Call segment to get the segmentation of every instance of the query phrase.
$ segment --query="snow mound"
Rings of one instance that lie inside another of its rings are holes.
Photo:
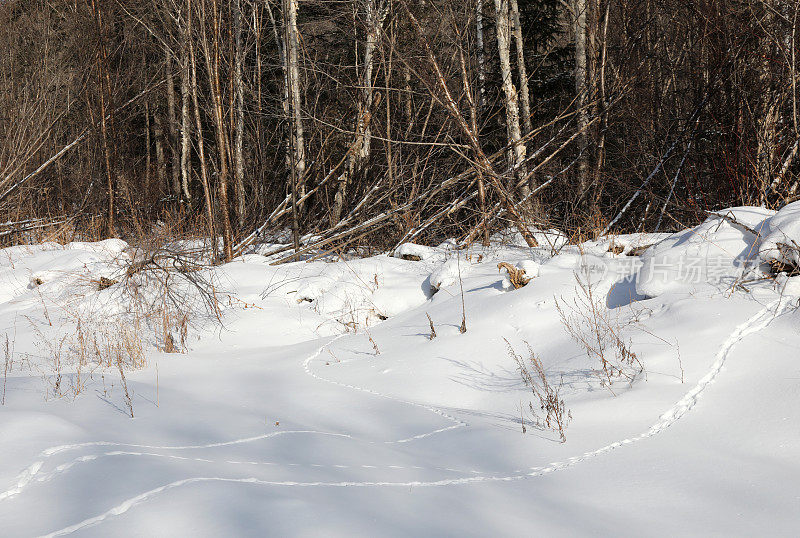
[[[800,201],[786,205],[763,225],[763,237],[759,250],[759,256],[765,262],[777,262],[800,267]]]
[[[333,319],[347,327],[354,328],[364,325],[370,326],[379,321],[406,311],[422,304],[430,298],[431,292],[429,279],[430,269],[429,265],[383,256],[375,258],[353,260],[346,263],[314,263],[309,272],[302,276],[297,287],[288,283],[284,286],[285,292],[299,304],[307,303],[310,308],[329,319]]]
[[[641,257],[642,265],[637,274],[636,292],[641,296],[655,297],[668,292],[691,293],[705,286],[717,287],[722,286],[729,287],[747,271],[756,269],[760,263],[758,256],[758,236],[747,230],[759,227],[772,214],[768,210],[756,208],[732,208],[712,215],[697,227],[673,234],[658,244],[645,251]]]
[[[443,264],[430,275],[430,285],[433,292],[437,291],[452,285],[459,281],[459,277],[463,278],[468,270],[470,264],[458,258],[454,258],[447,261]]]
[[[635,255],[644,249],[660,242],[670,237],[671,233],[637,233],[633,234],[610,235],[602,237],[598,241],[588,243],[586,249],[592,253],[597,255],[609,257],[622,256],[630,256]]]
[[[435,259],[441,256],[442,253],[439,249],[413,243],[405,243],[396,248],[393,254],[394,257],[409,260],[424,260]]]

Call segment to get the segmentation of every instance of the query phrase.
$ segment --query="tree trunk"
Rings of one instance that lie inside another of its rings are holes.
[[[280,38],[277,23],[271,8],[271,1],[267,0],[266,5],[272,28],[274,37],[281,61],[282,72],[283,76],[282,93],[282,98],[281,100],[283,115],[288,125],[285,146],[285,161],[288,172],[291,168],[294,158],[292,157],[293,147],[292,136],[291,132],[293,128],[290,116],[289,84],[288,65],[285,46],[288,39],[282,39]],[[288,35],[284,31],[284,38]],[[284,17],[284,24],[286,20]]]
[[[235,55],[234,83],[235,89],[235,125],[234,158],[235,184],[237,217],[239,230],[243,229],[245,214],[244,169],[243,143],[244,137],[244,91],[243,74],[244,52],[242,41],[242,9],[241,0],[236,0],[234,11]]]
[[[758,182],[759,196],[758,203],[766,205],[768,193],[773,183],[775,152],[777,144],[777,135],[780,112],[780,106],[779,99],[775,90],[772,61],[772,54],[773,45],[771,35],[766,31],[761,33],[759,46],[761,99],[759,103],[759,112],[757,121],[756,177]],[[775,23],[775,17],[768,2],[764,2],[765,12],[763,18],[763,28],[770,29]]]
[[[296,179],[296,188],[300,197],[306,193],[304,187],[305,181],[306,165],[304,132],[301,109],[302,111],[299,70],[299,34],[297,24],[297,0],[284,0],[285,7],[284,11],[286,22],[286,47],[288,88],[291,102],[292,122],[294,130],[293,144],[294,162],[294,172]]]
[[[193,0],[186,0],[187,10],[187,26],[186,39],[188,44],[191,69],[191,91],[197,137],[197,148],[201,171],[201,182],[203,187],[206,218],[210,237],[212,257],[213,261],[217,262],[217,240],[208,170],[205,154],[202,125],[201,112],[198,95],[197,70],[192,31],[193,24],[191,6]]]
[[[191,37],[190,29],[191,21],[187,19],[183,47],[183,52],[181,62],[181,96],[182,100],[181,107],[181,150],[180,159],[181,181],[181,187],[183,198],[187,203],[191,204],[191,196],[189,188],[191,171],[190,164],[191,123],[190,116],[190,65],[188,48]]]
[[[172,191],[177,197],[180,192],[180,156],[177,150],[177,133],[176,102],[174,86],[174,79],[172,63],[172,53],[165,47],[165,75],[167,95],[168,111],[168,120],[169,146],[171,150],[172,160]]]
[[[479,93],[478,106],[478,116],[480,116],[486,107],[486,93],[485,89],[486,81],[485,54],[484,36],[483,13],[484,4],[483,0],[477,0],[476,7],[476,42],[478,66]]]
[[[114,160],[111,153],[111,146],[109,140],[109,124],[112,120],[110,112],[110,81],[107,50],[105,43],[105,32],[103,24],[103,18],[100,4],[92,0],[92,7],[99,39],[98,60],[98,83],[100,102],[100,119],[101,135],[107,186],[107,212],[106,233],[108,237],[116,237],[115,218],[115,197]]]
[[[511,0],[510,6],[513,25],[513,29],[517,58],[517,65],[520,81],[520,101],[524,130],[523,134],[528,135],[532,130],[531,111],[527,71],[525,63],[524,44],[521,25],[519,9],[517,0]]]
[[[599,63],[598,92],[600,121],[594,166],[594,172],[592,180],[594,187],[591,202],[593,206],[593,211],[597,212],[597,208],[599,204],[599,199],[601,195],[601,175],[605,159],[605,149],[606,133],[608,126],[608,116],[607,105],[606,82],[607,45],[608,31],[608,27],[610,12],[610,1],[606,6],[603,24],[601,50]]]
[[[496,29],[503,89],[505,97],[506,121],[508,142],[511,147],[509,151],[509,167],[513,169],[514,185],[527,175],[525,163],[526,157],[526,147],[521,141],[521,133],[517,90],[514,85],[512,76],[510,58],[509,11],[509,0],[495,0],[496,24]],[[529,187],[525,184],[520,186],[519,193],[521,197],[527,197],[530,193]]]
[[[154,128],[155,146],[158,186],[159,191],[166,186],[169,190],[170,185],[167,182],[167,168],[164,149],[164,135],[163,120],[156,110],[154,114]]]
[[[574,28],[575,40],[574,53],[575,67],[574,71],[578,129],[581,131],[578,140],[579,157],[578,162],[578,169],[580,196],[584,195],[589,187],[588,162],[588,135],[586,127],[589,120],[586,108],[587,96],[587,35],[586,30],[587,0],[574,0]]]
[[[152,145],[151,134],[151,117],[149,101],[145,100],[145,118],[146,140],[146,156],[145,179],[145,188],[146,192],[150,192],[152,171],[152,164],[151,149]]]
[[[206,62],[213,108],[220,170],[218,187],[219,197],[219,209],[221,213],[224,260],[229,262],[232,258],[232,229],[230,219],[228,192],[229,168],[229,148],[227,136],[225,130],[225,114],[223,108],[220,72],[221,68],[220,49],[220,39],[221,25],[218,0],[212,0],[212,39],[210,44],[207,36],[205,11],[204,7],[201,23],[204,55]]]
[[[354,176],[369,158],[371,147],[371,128],[370,124],[373,102],[373,79],[375,50],[379,39],[383,21],[387,12],[384,8],[383,4],[379,5],[376,0],[363,0],[365,10],[367,29],[363,61],[363,75],[361,81],[361,96],[358,106],[358,116],[356,122],[355,144],[353,149],[349,152],[345,171],[339,178],[337,190],[331,210],[331,224],[334,225],[339,222],[344,205],[344,200],[348,186]]]

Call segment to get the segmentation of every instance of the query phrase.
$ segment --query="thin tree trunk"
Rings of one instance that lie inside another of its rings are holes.
[[[523,134],[528,135],[532,130],[531,110],[528,79],[525,61],[524,44],[521,25],[519,9],[517,0],[511,0],[510,6],[513,25],[513,29],[517,58],[517,64],[520,80],[520,101],[524,130]]]
[[[102,13],[100,5],[92,0],[92,6],[99,39],[98,52],[98,81],[100,101],[100,112],[101,134],[107,185],[107,213],[106,232],[108,237],[116,236],[115,219],[115,184],[109,136],[109,124],[113,119],[105,112],[109,106],[107,101],[110,100],[110,84],[108,70],[108,60],[105,39]]]
[[[145,100],[145,112],[146,144],[146,156],[145,179],[145,188],[146,192],[150,192],[152,169],[151,146],[152,148],[151,131],[152,131],[151,127],[150,110],[149,101]]]
[[[186,0],[187,10],[187,28],[186,37],[188,44],[191,68],[191,91],[197,137],[197,148],[201,171],[201,182],[203,187],[206,218],[209,231],[213,261],[217,262],[217,239],[214,218],[207,162],[205,156],[201,114],[198,95],[197,70],[192,31],[193,24],[191,6],[193,0]]]
[[[574,25],[575,43],[574,50],[575,70],[574,74],[577,112],[578,129],[581,133],[578,138],[578,148],[580,153],[578,161],[578,170],[580,194],[585,194],[589,186],[587,150],[588,146],[588,134],[586,128],[589,120],[586,109],[587,93],[587,35],[586,30],[587,0],[574,0]]]
[[[767,196],[773,181],[775,150],[777,143],[777,135],[780,112],[780,103],[773,85],[772,47],[771,37],[768,32],[764,32],[761,37],[759,54],[761,58],[760,73],[761,96],[757,127],[756,174],[760,196],[758,202],[763,205],[767,203]],[[764,28],[771,28],[775,21],[775,17],[767,2],[764,2],[765,12],[763,22]]]
[[[509,0],[495,0],[496,24],[496,29],[503,89],[505,97],[506,120],[508,140],[511,147],[509,151],[509,167],[514,170],[513,177],[520,179],[527,175],[525,168],[526,148],[521,141],[521,133],[517,90],[514,85],[512,76],[510,58],[509,11]],[[520,197],[527,197],[530,191],[526,183],[519,188]],[[514,184],[519,182],[514,180]]]
[[[483,16],[484,0],[477,0],[476,5],[476,42],[478,65],[479,95],[478,106],[478,116],[480,116],[486,107],[486,93],[485,89],[486,83],[485,53]]]
[[[606,84],[607,42],[610,11],[610,2],[606,5],[603,26],[599,72],[599,105],[600,123],[594,168],[594,173],[592,181],[594,186],[594,190],[591,202],[594,206],[593,211],[597,211],[599,200],[601,193],[601,175],[605,159],[605,145],[606,133],[608,126],[608,120]]]
[[[264,150],[267,145],[263,137],[263,109],[262,74],[263,68],[261,52],[261,42],[263,30],[263,13],[258,2],[253,2],[254,50],[256,69],[256,94],[255,151],[257,168],[256,177],[263,175],[264,167]],[[257,194],[255,200],[261,200],[265,198],[263,195],[265,186],[263,182],[259,182],[254,185]]]
[[[353,177],[369,158],[371,149],[371,128],[370,124],[373,101],[373,79],[375,50],[379,39],[383,20],[387,12],[382,5],[378,5],[376,0],[363,0],[365,10],[367,29],[363,61],[363,75],[361,80],[362,94],[358,106],[358,115],[355,128],[356,132],[355,149],[349,153],[344,173],[340,176],[337,189],[331,211],[331,224],[335,225],[340,219],[348,186]]]
[[[296,178],[297,189],[300,197],[304,194],[305,175],[306,171],[305,142],[302,115],[299,69],[299,34],[297,24],[297,0],[284,0],[285,6],[287,53],[287,65],[288,87],[291,103],[294,133],[293,141],[294,165],[294,174]]]
[[[288,40],[287,33],[283,32],[285,39],[280,39],[277,23],[271,8],[271,1],[267,0],[266,5],[270,19],[274,37],[280,55],[283,78],[282,96],[281,100],[283,115],[287,122],[287,132],[285,148],[285,159],[287,171],[291,168],[294,159],[291,154],[294,148],[292,140],[293,138],[291,132],[293,128],[290,116],[289,81],[288,64],[285,45]],[[284,17],[284,24],[286,19]]]
[[[470,113],[471,130],[475,133],[476,138],[478,138],[479,129],[478,124],[478,111],[476,103],[469,80],[466,62],[464,55],[464,47],[462,41],[459,44],[459,55],[462,77],[462,83],[469,107]],[[485,196],[485,190],[483,173],[478,167],[476,170],[477,174],[479,207],[481,215],[481,227],[483,230],[483,246],[489,246],[488,219]]]
[[[177,150],[177,133],[176,102],[174,86],[174,78],[172,62],[172,54],[165,46],[165,73],[168,109],[168,120],[169,146],[171,150],[172,160],[172,192],[177,196],[180,192],[180,156]]]
[[[168,190],[170,186],[167,182],[167,168],[164,149],[164,134],[163,121],[160,115],[156,112],[154,115],[154,128],[155,146],[157,174],[159,190],[166,186]]]
[[[209,44],[205,21],[205,10],[201,21],[204,54],[206,62],[213,107],[220,169],[218,186],[219,196],[219,209],[221,213],[224,260],[229,262],[232,258],[232,229],[230,219],[228,191],[229,169],[229,148],[225,128],[225,117],[222,100],[222,91],[220,79],[221,60],[220,55],[220,39],[221,25],[218,0],[212,0],[212,40]]]
[[[184,200],[191,205],[191,196],[189,188],[191,170],[190,167],[190,153],[191,149],[190,144],[191,131],[190,108],[190,65],[188,48],[191,37],[191,20],[187,20],[183,46],[183,52],[181,62],[181,150],[180,159],[181,181],[181,188]]]
[[[243,143],[244,137],[244,91],[243,74],[244,52],[242,41],[242,9],[241,0],[236,0],[234,11],[235,55],[234,83],[235,89],[235,124],[234,157],[235,185],[237,216],[240,231],[244,226],[245,208]]]

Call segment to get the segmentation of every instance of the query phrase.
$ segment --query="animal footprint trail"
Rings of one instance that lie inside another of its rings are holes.
[[[43,450],[40,455],[41,459],[33,463],[19,474],[13,486],[0,494],[0,501],[15,497],[32,484],[38,482],[46,482],[68,471],[78,464],[91,462],[103,457],[116,456],[139,456],[158,457],[205,462],[213,462],[206,459],[164,455],[149,453],[125,451],[116,451],[99,454],[82,455],[69,462],[59,465],[49,472],[41,472],[49,458],[65,452],[92,448],[109,447],[133,449],[171,451],[189,451],[248,444],[273,438],[291,435],[316,435],[345,438],[369,444],[389,444],[406,443],[459,427],[464,427],[466,424],[434,408],[411,402],[405,402],[365,389],[326,380],[314,374],[308,365],[334,342],[348,335],[342,334],[321,346],[309,357],[303,363],[305,371],[314,378],[347,388],[421,407],[457,423],[456,424],[406,438],[386,441],[374,441],[359,439],[349,434],[314,430],[290,430],[270,433],[225,441],[193,445],[151,445],[102,441],[59,445]],[[441,467],[401,466],[386,466],[399,469],[410,468],[434,471],[456,472],[466,474],[481,474],[479,470],[459,470]],[[351,465],[333,465],[330,467],[342,469],[355,467]],[[322,467],[321,463],[308,465]],[[275,465],[294,466],[285,463]],[[241,463],[227,461],[225,463]]]
[[[721,345],[710,370],[700,381],[675,404],[664,412],[648,430],[636,436],[624,439],[561,461],[511,474],[494,475],[477,471],[461,471],[449,469],[454,472],[471,472],[474,476],[425,481],[271,481],[255,477],[237,478],[213,476],[195,477],[174,481],[129,498],[100,514],[56,531],[46,536],[62,536],[99,524],[108,519],[122,514],[165,492],[189,485],[215,482],[224,483],[249,484],[265,487],[438,487],[466,485],[484,482],[507,482],[532,478],[567,469],[586,461],[619,448],[657,435],[681,419],[695,407],[703,394],[719,375],[735,345],[748,336],[766,328],[772,320],[789,310],[791,305],[778,299],[765,307],[745,322],[738,326]],[[326,379],[313,372],[309,364],[340,336],[320,348],[303,362],[303,368],[308,374],[316,379],[354,390],[426,409],[452,421],[453,425],[406,439],[386,441],[392,443],[403,443],[469,425],[435,408],[414,402],[408,402],[364,388]],[[295,431],[291,432],[279,432],[229,441],[198,445],[163,447],[143,447],[167,450],[188,450],[246,443],[281,435],[294,434],[309,434],[330,435],[354,438],[350,435],[313,431]],[[16,495],[37,476],[43,465],[44,461],[37,461],[22,473],[13,487],[0,495],[0,500]],[[44,458],[69,450],[93,446],[138,446],[117,443],[95,442],[54,447],[43,452]],[[93,460],[93,456],[82,456],[72,462],[58,467],[55,472],[65,472],[74,464]],[[226,463],[253,464],[269,464],[270,462],[233,462]],[[123,451],[115,451],[105,455],[122,455]],[[143,456],[152,454],[136,453]]]

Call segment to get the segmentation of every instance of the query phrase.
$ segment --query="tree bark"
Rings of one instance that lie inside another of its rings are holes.
[[[244,141],[244,89],[243,74],[244,52],[242,40],[242,7],[241,0],[236,0],[234,11],[235,55],[234,77],[235,95],[235,124],[234,157],[235,187],[237,216],[239,229],[243,229],[245,214],[244,169],[245,170],[243,149]]]
[[[174,77],[172,63],[172,54],[165,46],[165,70],[166,88],[168,108],[168,122],[169,142],[172,158],[172,192],[177,196],[180,192],[180,156],[177,149],[177,135],[176,100],[174,86]]]
[[[291,102],[292,120],[294,131],[293,143],[294,163],[294,172],[296,179],[296,187],[300,197],[306,192],[304,187],[306,168],[305,143],[304,130],[301,110],[302,106],[299,70],[299,33],[297,25],[297,0],[284,0],[284,11],[286,22],[286,47],[288,88]]]
[[[191,20],[188,20],[188,13],[184,35],[184,41],[182,47],[181,70],[181,148],[180,160],[181,180],[181,188],[183,197],[186,202],[191,204],[191,196],[189,188],[191,173],[190,161],[191,151],[190,145],[191,141],[190,98],[190,76],[189,41],[191,38]]]
[[[486,106],[486,90],[485,92],[486,80],[485,53],[483,14],[484,4],[483,0],[477,0],[476,5],[476,42],[478,66],[479,93],[478,106],[478,115],[479,118]]]
[[[517,65],[520,81],[520,99],[521,111],[524,129],[523,134],[527,135],[533,130],[532,125],[528,78],[525,60],[524,45],[518,4],[518,0],[511,0],[510,6],[517,59]]]
[[[111,144],[109,140],[110,132],[109,124],[114,120],[107,111],[111,109],[109,103],[111,95],[107,48],[105,42],[105,32],[101,5],[91,0],[91,4],[98,34],[98,83],[100,102],[100,118],[101,136],[106,176],[107,200],[107,214],[106,231],[107,237],[116,237],[115,216],[115,183],[114,172],[115,160],[112,156]]]
[[[574,50],[575,72],[574,71],[578,129],[581,133],[578,138],[578,148],[580,154],[578,160],[578,171],[580,195],[584,195],[589,187],[588,162],[588,135],[586,127],[589,120],[586,108],[587,96],[587,34],[586,30],[587,0],[574,0],[574,29],[575,41]]]
[[[387,12],[382,1],[379,5],[376,0],[363,0],[367,28],[363,62],[363,75],[361,79],[361,95],[358,106],[358,115],[355,128],[355,148],[349,152],[344,173],[339,177],[337,189],[331,211],[331,224],[335,225],[340,220],[347,188],[353,177],[369,158],[371,147],[371,128],[370,124],[373,102],[373,79],[375,51],[379,39],[383,21]]]
[[[505,98],[506,121],[508,141],[511,148],[509,152],[509,166],[513,171],[512,177],[522,180],[527,174],[525,169],[526,147],[521,141],[521,133],[519,113],[518,94],[513,82],[510,59],[509,10],[509,0],[494,0],[496,16],[496,29],[503,89]],[[520,197],[526,197],[530,194],[530,190],[526,183],[519,188]],[[519,183],[515,179],[514,184]]]
[[[272,28],[274,37],[281,61],[281,65],[283,78],[281,103],[282,107],[283,115],[287,123],[287,133],[285,139],[285,161],[288,172],[291,168],[293,160],[292,154],[294,146],[292,141],[293,137],[291,133],[293,129],[292,121],[290,115],[289,85],[288,64],[286,53],[287,34],[283,31],[284,39],[281,39],[276,19],[271,8],[271,1],[267,0],[266,5]],[[284,17],[284,26],[286,20]]]
[[[191,93],[194,112],[197,141],[197,148],[201,171],[201,182],[203,187],[206,218],[210,236],[212,259],[216,264],[217,258],[217,240],[208,170],[203,137],[201,110],[199,105],[197,75],[197,63],[194,48],[192,27],[193,23],[191,6],[193,0],[186,0],[187,10],[187,28],[186,37],[188,44],[191,69]]]
[[[208,75],[216,129],[217,147],[220,165],[218,186],[219,202],[219,209],[222,219],[222,229],[224,260],[229,262],[232,258],[232,229],[230,219],[228,191],[229,169],[229,146],[225,126],[225,115],[223,107],[220,71],[221,70],[220,47],[221,25],[218,0],[212,0],[212,37],[210,44],[207,35],[205,11],[204,6],[201,23],[204,53]]]
[[[158,184],[159,190],[165,187],[169,189],[170,186],[167,182],[167,168],[164,149],[164,133],[163,120],[156,110],[154,114],[154,127],[155,147]]]

